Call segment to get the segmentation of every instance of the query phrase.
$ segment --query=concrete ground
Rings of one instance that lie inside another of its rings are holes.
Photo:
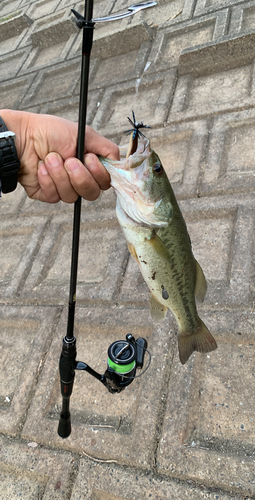
[[[128,250],[115,216],[115,198],[111,189],[95,202],[83,202],[76,316],[77,357],[102,373],[106,368],[108,345],[130,333],[147,338],[152,356],[150,369],[121,394],[112,395],[96,380],[84,372],[77,372],[71,401],[72,433],[65,441],[56,434],[61,403],[58,367],[62,339],[66,331],[73,207],[60,203],[52,206],[29,200],[21,187],[1,199],[0,242],[1,267],[0,296],[1,335],[0,351],[0,499],[127,500],[203,500],[255,499],[255,333],[254,211],[255,169],[254,153],[255,133],[255,1],[229,0],[158,0],[158,6],[125,20],[96,26],[91,63],[88,121],[96,129],[119,144],[124,142],[123,131],[128,128],[127,119],[133,108],[137,118],[153,128],[147,134],[162,161],[178,198],[189,229],[195,255],[203,268],[208,281],[208,293],[199,313],[217,340],[218,350],[208,355],[194,354],[184,367],[178,359],[175,321],[169,312],[163,324],[150,321],[148,310],[148,290]],[[0,27],[0,106],[62,116],[76,120],[78,113],[81,41],[70,10],[73,6],[82,13],[84,2],[73,0],[1,0]],[[95,1],[94,18],[120,11],[133,3],[120,0]]]

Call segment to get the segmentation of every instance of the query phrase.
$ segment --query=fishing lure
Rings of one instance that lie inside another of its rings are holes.
[[[127,135],[132,134],[130,138],[129,146],[127,151],[126,158],[135,153],[137,149],[138,145],[138,138],[145,138],[144,134],[139,130],[142,128],[150,128],[152,127],[143,124],[143,121],[139,122],[136,121],[134,112],[132,109],[133,121],[128,117],[127,117],[129,121],[133,128],[123,132]]]

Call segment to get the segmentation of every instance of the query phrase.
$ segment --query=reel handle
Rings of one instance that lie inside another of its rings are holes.
[[[143,369],[144,359],[145,354],[148,344],[146,340],[147,339],[142,338],[138,338],[136,341],[136,347],[137,355],[136,362],[136,366]]]

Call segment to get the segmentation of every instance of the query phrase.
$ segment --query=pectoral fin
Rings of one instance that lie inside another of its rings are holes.
[[[151,294],[150,297],[150,315],[153,320],[160,321],[164,320],[168,308],[159,303],[157,299]]]
[[[128,243],[128,248],[131,254],[138,264],[139,264],[139,262],[135,248],[132,244]]]
[[[153,247],[153,248],[157,255],[162,258],[167,262],[171,261],[170,260],[170,255],[165,245],[161,239],[156,233],[155,231],[152,231],[151,237],[145,240]]]
[[[207,288],[207,284],[206,279],[204,275],[203,271],[201,267],[197,261],[195,261],[196,265],[196,280],[195,291],[195,295],[198,300],[202,302],[204,299],[206,294]]]

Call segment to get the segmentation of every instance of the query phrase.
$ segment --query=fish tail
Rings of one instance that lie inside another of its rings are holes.
[[[178,336],[178,343],[180,360],[182,364],[186,363],[190,356],[194,351],[205,353],[215,350],[217,348],[217,344],[215,340],[203,322],[199,317],[199,323],[195,331],[196,332],[180,332]]]

